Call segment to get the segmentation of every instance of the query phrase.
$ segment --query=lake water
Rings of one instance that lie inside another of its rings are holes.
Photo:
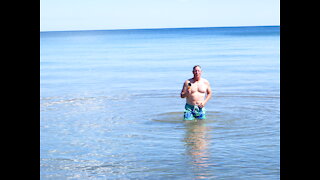
[[[179,179],[183,180],[194,179],[280,179],[280,26],[275,26],[263,27],[182,28],[172,29],[110,30],[85,31],[40,32],[40,179]],[[210,81],[213,92],[212,98],[206,105],[208,119],[201,121],[183,122],[183,115],[185,100],[180,98],[180,92],[184,81],[192,76],[192,66],[201,64],[203,72],[202,77]]]

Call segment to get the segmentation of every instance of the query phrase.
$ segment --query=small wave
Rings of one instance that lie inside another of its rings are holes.
[[[78,97],[74,98],[56,97],[48,97],[40,98],[40,104],[45,107],[60,104],[82,104],[87,103],[85,104],[92,103],[97,103],[105,101],[117,101],[128,100],[128,96],[99,96],[95,97]]]
[[[183,119],[183,111],[179,112],[171,112],[161,113],[157,115],[156,116],[154,119],[151,120],[159,122],[176,123],[181,123],[186,122]],[[220,112],[212,111],[207,111],[206,113],[207,119],[203,121],[208,122],[213,122],[214,120],[215,119],[220,116]]]
[[[139,98],[180,98],[180,94],[178,93],[165,93],[156,92],[152,93],[147,93],[139,94],[135,94],[132,96]]]
[[[165,113],[161,113],[157,115],[156,116],[154,119],[151,120],[161,122],[176,123],[181,123],[183,119],[183,112],[169,112]]]
[[[234,97],[249,98],[280,98],[280,96],[276,95],[268,95],[270,96],[266,95],[250,95],[242,94],[244,95],[240,94],[224,94],[222,95],[215,95],[215,97]]]

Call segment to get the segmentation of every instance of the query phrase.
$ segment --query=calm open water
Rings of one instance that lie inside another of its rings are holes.
[[[40,175],[41,179],[179,179],[183,180],[194,179],[279,179],[280,171],[280,26],[269,27],[191,28],[167,29],[119,30],[40,32]],[[203,121],[187,122],[182,121],[185,99],[180,99],[180,91],[185,80],[192,77],[192,66],[200,64],[203,70],[203,77],[210,81],[214,95],[206,106],[208,119]]]

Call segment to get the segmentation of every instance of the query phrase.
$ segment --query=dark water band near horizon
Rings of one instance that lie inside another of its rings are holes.
[[[40,179],[224,179],[280,179],[280,26],[275,26],[252,27],[192,28],[162,29],[40,32]],[[192,67],[198,64],[202,66],[203,72],[202,76],[210,81],[213,92],[212,99],[206,104],[207,120],[188,122],[182,121],[185,99],[180,99],[180,92],[184,81],[192,76]]]

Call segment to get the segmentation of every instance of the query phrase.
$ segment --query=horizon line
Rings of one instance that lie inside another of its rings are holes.
[[[223,26],[205,27],[180,27],[162,28],[140,28],[128,29],[124,28],[116,29],[101,29],[77,30],[57,30],[41,31],[40,29],[40,33],[43,32],[71,32],[88,31],[111,31],[128,30],[153,30],[170,29],[190,29],[207,28],[226,28],[243,27],[280,27],[280,25],[254,25],[250,26]]]

